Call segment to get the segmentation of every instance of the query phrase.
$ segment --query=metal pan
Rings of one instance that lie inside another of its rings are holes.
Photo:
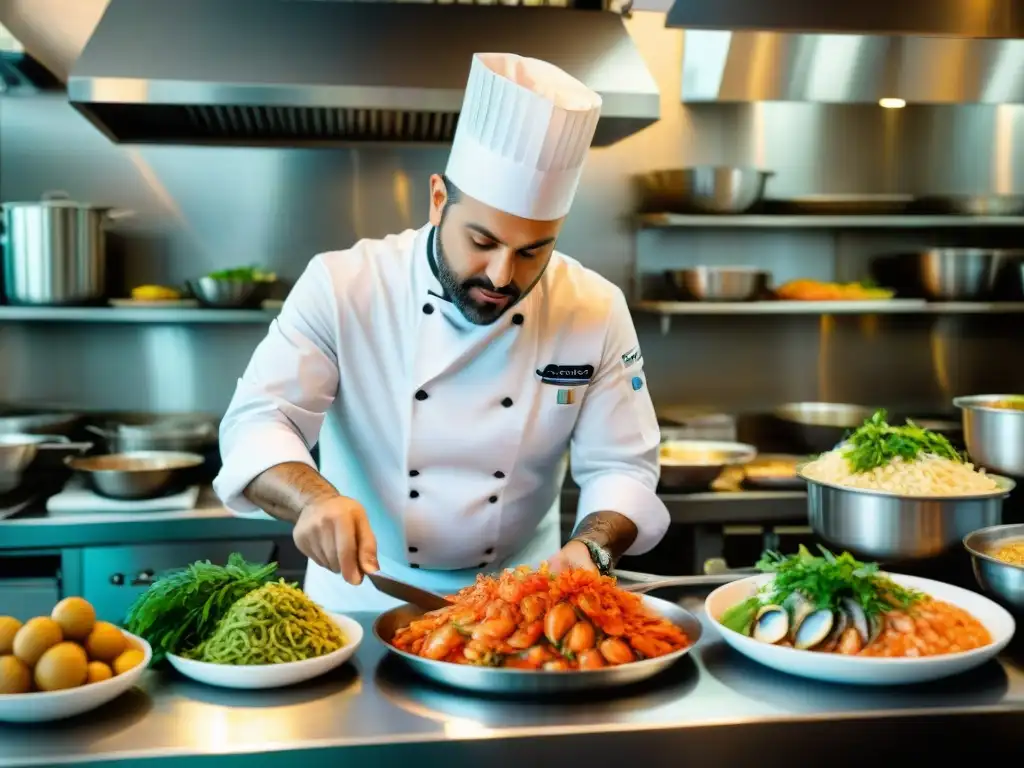
[[[806,485],[805,481],[798,477],[796,473],[796,466],[808,460],[807,456],[788,454],[760,454],[752,461],[743,467],[744,474],[743,487],[771,490],[803,490]],[[777,464],[791,465],[793,473],[760,473],[759,468],[767,464]]]
[[[423,610],[411,605],[402,605],[380,615],[374,623],[373,632],[389,651],[399,657],[415,672],[435,682],[452,687],[484,694],[509,695],[563,693],[623,686],[651,678],[668,668],[685,655],[700,641],[703,626],[694,615],[674,603],[643,595],[644,606],[681,628],[691,640],[691,646],[661,657],[595,670],[583,670],[564,672],[534,671],[464,665],[426,659],[395,648],[390,642],[398,630],[424,614]]]
[[[0,434],[24,434],[67,435],[74,429],[80,418],[78,414],[60,413],[32,413],[28,414],[12,414],[0,416]]]

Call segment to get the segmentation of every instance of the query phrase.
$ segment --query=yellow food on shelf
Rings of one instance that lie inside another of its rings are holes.
[[[47,650],[64,640],[59,624],[49,617],[36,617],[28,621],[18,630],[13,642],[13,654],[30,667],[35,665]]]
[[[173,288],[156,285],[143,285],[132,289],[131,295],[134,300],[141,301],[173,301],[181,298],[181,292]]]
[[[0,616],[0,656],[11,654],[13,650],[14,637],[22,626],[21,622],[13,617],[9,616]]]
[[[134,668],[143,662],[145,657],[143,651],[136,649],[130,649],[125,651],[116,658],[113,664],[113,669],[115,674],[120,675],[125,673]]]
[[[87,667],[87,676],[86,683],[102,682],[113,677],[113,672],[108,664],[98,661],[90,661]]]
[[[94,607],[81,597],[68,597],[56,604],[51,614],[51,618],[61,627],[64,639],[79,642],[84,641],[92,631],[95,624],[96,615]]]
[[[35,683],[39,691],[53,691],[79,687],[86,682],[88,673],[88,660],[82,647],[73,642],[61,642],[47,650],[38,661],[33,670]]]
[[[0,694],[17,694],[29,692],[32,684],[30,668],[13,655],[0,656]]]
[[[85,641],[85,649],[90,659],[110,663],[114,662],[125,650],[128,645],[122,631],[110,623],[99,621]]]
[[[858,301],[887,300],[893,298],[894,292],[888,289],[867,287],[859,283],[845,283],[824,282],[807,279],[798,279],[786,283],[775,290],[777,297],[783,300],[808,301]]]

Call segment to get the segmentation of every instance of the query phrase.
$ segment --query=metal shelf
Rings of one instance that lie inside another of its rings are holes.
[[[0,306],[0,322],[48,322],[154,324],[251,324],[268,323],[278,314],[277,310],[253,309],[212,309],[181,307],[66,307]]]
[[[633,311],[660,315],[662,332],[667,333],[671,325],[671,317],[679,315],[812,315],[837,314],[856,315],[879,314],[1003,314],[1024,313],[1024,302],[930,302],[914,299],[894,299],[879,301],[791,301],[707,302],[644,301],[633,304]]]
[[[679,227],[702,228],[796,228],[819,229],[853,228],[900,229],[927,228],[1024,228],[1024,216],[879,215],[689,215],[666,213],[638,214],[637,221],[639,228],[668,228]]]

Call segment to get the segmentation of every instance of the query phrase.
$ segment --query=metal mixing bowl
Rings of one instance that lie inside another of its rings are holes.
[[[747,301],[756,299],[767,287],[769,274],[765,271],[749,267],[729,267],[700,266],[689,269],[666,271],[666,277],[680,298],[702,301]]]
[[[194,296],[205,306],[213,308],[239,308],[249,306],[258,303],[257,298],[264,285],[256,281],[218,279],[208,276],[189,281],[188,285]]]
[[[83,475],[91,488],[100,495],[116,499],[137,500],[158,497],[180,491],[189,485],[190,470],[203,464],[205,458],[195,453],[163,451],[139,451],[133,452],[82,457],[69,457],[65,462],[69,468]]]
[[[1024,567],[1010,564],[997,559],[991,554],[1002,546],[1015,542],[1024,542],[1024,524],[995,525],[974,531],[965,537],[963,541],[964,546],[971,555],[973,569],[977,582],[982,589],[1008,608],[1018,613],[1024,613]]]
[[[661,443],[659,457],[661,471],[660,482],[663,487],[678,490],[698,491],[708,489],[725,467],[747,463],[756,457],[757,451],[754,446],[738,443],[701,440],[670,440]]]
[[[966,447],[971,458],[976,464],[994,471],[1016,477],[1024,477],[1024,409],[1019,410],[991,407],[990,403],[1001,400],[1024,400],[1021,395],[977,395],[955,398],[952,404],[961,409]]]
[[[637,180],[640,189],[642,210],[653,212],[701,213],[712,214],[739,214],[748,210],[762,199],[767,179],[774,173],[750,168],[719,166],[701,166],[689,168],[654,171],[639,176]]]
[[[802,464],[797,473],[807,482],[809,522],[813,531],[832,546],[870,560],[910,560],[927,559],[945,553],[959,545],[967,534],[981,527],[997,525],[1001,522],[1003,501],[1016,485],[1011,479],[993,475],[1000,489],[984,495],[948,497],[911,497],[878,491],[857,489],[824,483],[805,476]]]
[[[787,403],[773,410],[773,415],[785,424],[788,438],[794,443],[793,450],[813,454],[831,450],[851,432],[859,427],[874,414],[876,409],[860,405],[814,402]]]
[[[939,248],[918,253],[919,278],[925,294],[928,298],[936,300],[978,300],[991,296],[1002,252],[996,250],[977,248]]]

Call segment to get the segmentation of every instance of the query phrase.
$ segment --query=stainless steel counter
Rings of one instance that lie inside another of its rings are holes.
[[[817,748],[828,765],[849,765],[854,755],[894,755],[911,745],[919,758],[932,750],[947,757],[970,747],[992,754],[1019,742],[1024,708],[1024,649],[962,677],[935,684],[888,690],[835,686],[789,677],[755,665],[726,648],[711,628],[696,651],[652,683],[616,693],[537,701],[488,700],[433,686],[415,677],[368,635],[353,663],[324,679],[280,691],[234,692],[197,685],[170,673],[148,672],[141,687],[100,711],[66,722],[30,727],[0,726],[0,766],[150,763],[157,765],[224,765],[381,766],[411,761],[418,767],[439,765],[536,766],[641,764],[655,766],[752,764],[792,766],[797,755],[812,755]],[[698,610],[703,596],[692,593],[680,601],[692,610]]]
[[[262,539],[275,536],[290,535],[290,526],[278,521],[235,518],[219,503],[211,491],[206,490],[194,510],[168,512],[65,514],[59,516],[49,515],[42,509],[31,510],[0,522],[0,551],[48,549],[55,550],[78,547],[159,543],[173,541]],[[802,492],[748,492],[718,492],[661,495],[669,509],[674,523],[698,525],[722,525],[734,523],[785,522],[806,520],[806,495]],[[562,495],[562,514],[571,530],[579,493],[573,488]]]

